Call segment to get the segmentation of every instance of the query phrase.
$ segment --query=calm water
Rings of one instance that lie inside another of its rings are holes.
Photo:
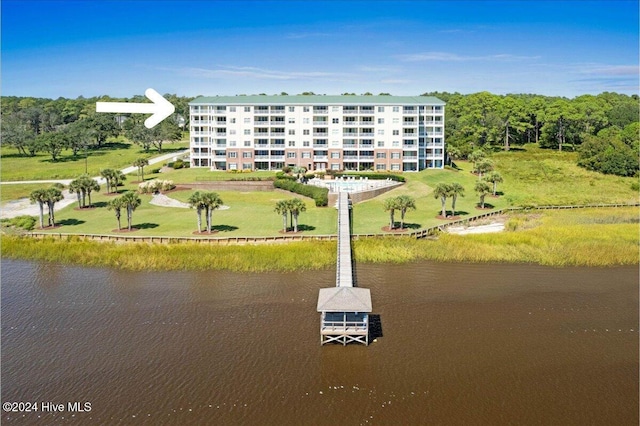
[[[638,268],[551,268],[517,265],[475,265],[422,263],[398,266],[358,265],[358,283],[371,289],[375,315],[380,314],[381,335],[371,346],[319,346],[319,315],[314,311],[319,287],[333,285],[335,270],[298,273],[240,274],[217,272],[134,273],[2,259],[2,401],[91,402],[90,413],[2,413],[2,424],[83,424],[350,425],[371,424],[394,425],[441,424],[461,425],[530,424],[559,425],[638,425],[638,389]]]

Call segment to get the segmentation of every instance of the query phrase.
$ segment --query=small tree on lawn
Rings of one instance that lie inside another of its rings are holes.
[[[489,185],[486,181],[482,180],[476,182],[475,187],[475,192],[479,195],[480,199],[480,206],[483,210],[485,207],[485,196],[491,193],[491,189]]]
[[[396,198],[396,207],[400,210],[401,216],[401,220],[400,229],[404,229],[404,221],[405,215],[408,210],[416,210],[415,200],[413,197],[406,195],[401,195]]]
[[[393,198],[389,198],[384,200],[384,209],[389,212],[390,216],[389,228],[390,230],[394,229],[395,223],[394,214],[395,216],[395,210],[399,209],[399,207],[397,203],[397,199],[395,197]]]
[[[483,158],[483,159],[478,160],[475,167],[478,174],[479,179],[481,179],[483,175],[491,171],[492,171],[494,166],[492,161],[491,160],[487,158]]]
[[[451,188],[449,184],[443,183],[438,183],[434,190],[434,198],[440,198],[442,211],[441,212],[442,217],[446,219],[446,199],[450,196],[451,192]]]
[[[108,210],[112,210],[116,213],[115,214],[118,224],[118,230],[121,230],[121,211],[122,209],[126,209],[126,205],[123,201],[122,197],[118,197],[108,202],[107,207]]]
[[[65,198],[59,188],[53,187],[46,190],[46,200],[49,212],[49,225],[55,228],[55,218],[54,209],[55,203]]]
[[[274,211],[282,216],[283,222],[283,232],[286,233],[288,228],[287,223],[287,218],[289,210],[288,205],[288,201],[286,200],[281,200],[277,202],[275,206]]]
[[[126,180],[126,177],[121,170],[114,170],[114,172],[112,176],[112,183],[111,181],[113,192],[118,192],[118,191],[117,187]]]
[[[149,164],[148,160],[145,158],[139,158],[134,161],[133,166],[137,167],[138,169],[138,176],[142,177],[141,178],[141,181],[144,181],[144,167]]]
[[[91,198],[91,193],[94,191],[100,191],[100,186],[97,181],[87,175],[83,175],[80,179],[80,183],[84,191],[83,192],[87,194],[89,202],[89,207],[93,206],[92,205]]]
[[[121,198],[124,208],[126,208],[127,214],[128,230],[130,231],[132,228],[132,215],[136,208],[141,205],[141,200],[138,195],[134,192],[128,190]]]
[[[195,208],[197,215],[197,220],[198,232],[202,232],[201,225],[202,224],[201,215],[202,211],[206,209],[206,205],[204,204],[203,195],[200,191],[196,191],[189,197],[188,202],[191,208]]]
[[[112,181],[115,170],[111,169],[104,169],[100,171],[100,175],[105,179],[107,193],[111,193]]]
[[[453,183],[451,184],[450,185],[450,195],[452,199],[452,216],[455,216],[455,211],[456,211],[455,207],[458,195],[459,196],[464,196],[464,188],[461,184],[457,183]]]
[[[40,227],[44,229],[44,206],[47,201],[47,189],[36,189],[30,193],[29,199],[33,203],[37,203],[39,207],[39,213]]]
[[[292,221],[295,233],[297,233],[298,227],[298,218],[299,214],[306,211],[306,205],[303,200],[298,198],[294,198],[288,201],[288,207],[292,215]]]
[[[80,208],[84,208],[83,197],[81,196],[82,190],[81,184],[78,178],[74,180],[69,183],[69,193],[71,194],[76,193],[76,194],[78,201],[78,207]]]
[[[496,196],[497,190],[497,184],[503,182],[503,178],[501,174],[499,172],[493,171],[492,171],[485,176],[485,180],[488,182],[492,183],[493,189],[493,196]]]
[[[205,207],[207,232],[211,233],[212,220],[212,216],[213,210],[217,209],[224,204],[222,200],[216,192],[205,192],[202,196],[203,203]]]
[[[482,159],[486,158],[486,156],[485,152],[480,149],[476,149],[468,155],[468,160],[472,162],[473,164],[473,172],[476,172],[477,170],[476,166],[478,161]]]

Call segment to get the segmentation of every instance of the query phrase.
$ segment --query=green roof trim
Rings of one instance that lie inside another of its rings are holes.
[[[445,102],[433,96],[401,96],[379,95],[374,96],[352,95],[331,96],[323,95],[296,95],[292,96],[286,95],[279,96],[261,95],[239,96],[220,96],[208,97],[202,96],[195,99],[188,104],[191,105],[280,105],[361,105],[365,104],[376,105],[427,105],[444,106]]]

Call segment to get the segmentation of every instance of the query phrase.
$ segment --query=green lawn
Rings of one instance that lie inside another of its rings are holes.
[[[498,186],[499,197],[486,196],[485,202],[497,209],[518,205],[576,204],[599,203],[638,203],[638,193],[630,187],[637,179],[603,175],[587,171],[575,165],[575,153],[541,150],[531,144],[522,149],[493,154],[497,169],[506,181]],[[433,187],[440,182],[459,182],[465,189],[465,196],[458,198],[455,214],[463,218],[487,212],[476,208],[479,200],[473,189],[478,177],[470,173],[471,165],[464,161],[458,161],[458,169],[428,170],[416,173],[405,173],[407,184],[379,196],[354,206],[354,234],[381,233],[384,226],[388,225],[389,217],[383,207],[384,199],[406,193],[416,199],[417,210],[408,212],[405,221],[410,231],[440,224],[444,221],[435,217],[440,213],[440,200],[433,197]],[[276,201],[297,196],[278,192],[249,192],[218,191],[229,210],[214,211],[213,221],[218,230],[217,236],[259,236],[278,235],[282,220],[273,210]],[[134,226],[141,228],[132,235],[191,236],[196,227],[196,215],[195,210],[153,206],[149,204],[150,196],[142,194],[143,204],[134,214]],[[82,211],[74,210],[75,204],[63,210],[56,216],[63,226],[54,232],[85,233],[110,233],[117,225],[113,212],[106,210],[106,202],[114,197],[98,193],[93,198],[98,208]],[[160,174],[145,174],[145,178],[170,179],[179,184],[207,180],[273,176],[273,172],[231,173],[215,172],[203,168],[174,170]],[[307,211],[299,217],[305,235],[332,234],[336,232],[336,211],[332,207],[317,208],[310,199],[306,199]],[[25,186],[10,188],[5,185],[2,189],[2,201],[24,196],[37,187]],[[169,192],[170,197],[185,201],[193,191]],[[124,189],[136,189],[135,176],[130,176]],[[451,211],[451,199],[447,199],[446,210]],[[136,151],[138,147],[130,147],[119,151]],[[396,212],[396,222],[401,216]]]
[[[7,181],[57,179],[64,179],[75,178],[85,172],[85,152],[80,152],[77,157],[73,157],[72,152],[68,150],[63,152],[58,161],[52,162],[50,154],[40,153],[33,157],[24,157],[18,154],[16,149],[3,146],[0,150],[0,180]],[[141,157],[149,158],[158,155],[157,150],[144,151],[140,146],[129,143],[123,137],[111,139],[100,149],[87,151],[86,168],[90,176],[98,176],[101,170],[107,168],[121,169],[132,165],[134,160]],[[164,144],[163,153],[168,153],[174,151],[183,150],[188,147],[188,139],[172,144]]]

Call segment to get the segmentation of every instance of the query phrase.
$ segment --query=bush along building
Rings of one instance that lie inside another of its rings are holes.
[[[190,146],[192,167],[207,167],[213,170],[279,170],[286,166],[300,166],[308,170],[387,171],[417,171],[429,168],[443,168],[445,155],[444,124],[445,103],[435,97],[371,96],[327,96],[323,95],[261,96],[233,96],[199,97],[190,102]]]

